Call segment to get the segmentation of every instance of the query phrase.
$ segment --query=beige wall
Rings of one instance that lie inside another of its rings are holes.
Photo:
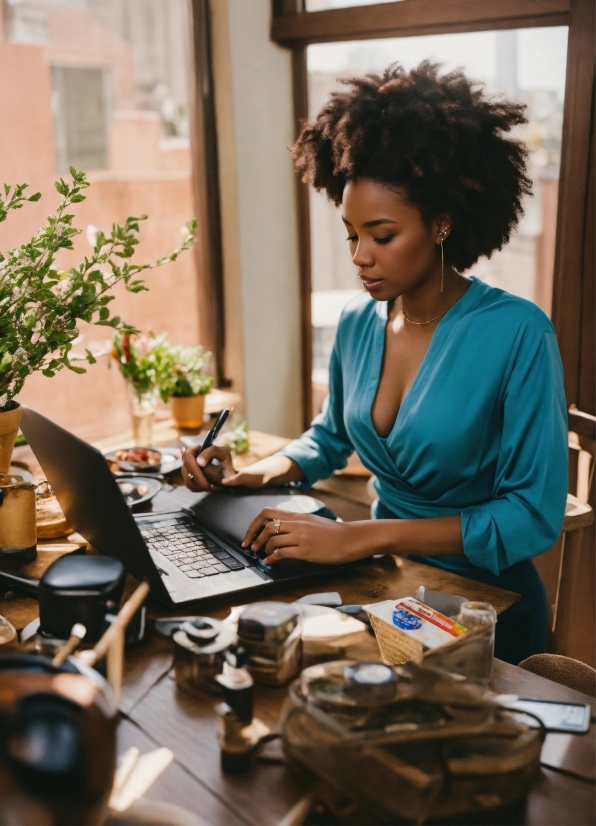
[[[215,84],[221,185],[227,332],[227,368],[236,388],[244,390],[247,418],[251,428],[289,436],[299,435],[301,427],[299,270],[294,168],[287,148],[293,141],[291,55],[269,41],[271,0],[212,0]]]

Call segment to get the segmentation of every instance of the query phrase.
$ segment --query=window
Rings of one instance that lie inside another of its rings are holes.
[[[75,253],[66,254],[56,263],[66,269],[89,252],[86,228],[90,225],[108,229],[113,221],[123,222],[127,215],[150,215],[141,230],[138,260],[155,260],[180,244],[180,228],[195,215],[189,130],[190,4],[185,0],[155,0],[139,2],[116,0],[0,0],[0,64],[4,81],[0,86],[0,184],[28,182],[32,191],[41,190],[43,198],[2,225],[1,249],[10,249],[31,236],[58,202],[53,182],[72,165],[86,171],[91,183],[85,203],[77,205],[75,225],[84,231],[75,240]],[[96,439],[127,430],[129,423],[125,387],[117,370],[107,370],[107,353],[81,377],[65,370],[49,380],[37,374],[29,378],[20,399],[86,438]],[[194,253],[187,253],[174,263],[146,274],[149,292],[135,295],[121,291],[112,306],[118,314],[144,331],[167,332],[174,343],[197,344],[199,331],[199,291]],[[107,352],[108,328],[84,327],[78,348]]]
[[[381,3],[393,2],[393,0],[305,0],[305,11],[309,12],[313,12],[331,9],[343,8],[376,4]]]
[[[529,123],[518,134],[531,148],[529,169],[535,196],[524,201],[525,216],[505,248],[488,259],[482,259],[470,271],[487,282],[536,302],[549,314],[551,308],[567,43],[567,27],[476,32],[314,44],[307,47],[309,117],[314,117],[333,90],[339,88],[338,77],[381,71],[395,60],[409,68],[428,58],[442,62],[446,70],[462,66],[469,77],[484,82],[490,92],[503,92],[507,97],[526,103]],[[312,297],[311,306],[313,359],[312,363],[313,407],[316,412],[326,392],[328,362],[341,309],[360,289],[348,251],[339,211],[325,196],[310,190]]]
[[[53,65],[51,69],[52,93],[52,106],[54,119],[57,171],[61,174],[67,174],[71,166],[84,170],[104,169],[108,167],[108,139],[109,131],[111,71],[106,69],[62,66]]]

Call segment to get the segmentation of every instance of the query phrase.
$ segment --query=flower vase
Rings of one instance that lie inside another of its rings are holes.
[[[157,389],[153,388],[149,390],[140,390],[129,382],[128,387],[129,403],[132,421],[133,439],[135,446],[151,446],[153,443],[153,426],[158,396]]]
[[[4,474],[8,473],[11,462],[15,441],[18,434],[22,412],[21,406],[14,401],[13,407],[0,412],[0,473]]]

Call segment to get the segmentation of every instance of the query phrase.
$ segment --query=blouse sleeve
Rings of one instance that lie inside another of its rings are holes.
[[[492,500],[482,505],[468,507],[461,511],[464,553],[473,565],[487,569],[497,575],[504,569],[520,561],[548,550],[556,541],[562,528],[568,485],[568,428],[562,366],[554,330],[532,330],[529,324],[518,336],[518,346],[514,348],[501,397],[503,409],[503,429],[495,476],[495,484]]]
[[[311,428],[279,452],[289,457],[299,465],[305,477],[305,481],[296,486],[302,489],[307,489],[318,480],[331,476],[335,470],[345,467],[349,456],[354,450],[345,427],[343,413],[343,385],[339,346],[337,337],[329,364],[329,394],[323,404],[321,413],[313,420]]]

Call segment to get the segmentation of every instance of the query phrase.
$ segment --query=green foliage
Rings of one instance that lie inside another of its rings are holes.
[[[224,433],[219,441],[228,447],[234,455],[238,455],[247,451],[250,447],[248,427],[246,420],[242,418],[237,418],[232,424],[232,428]]]
[[[161,384],[170,373],[172,360],[169,346],[165,334],[159,336],[139,334],[134,336],[127,332],[116,331],[112,340],[113,348],[111,354],[117,363],[123,376],[139,393],[146,392],[154,388],[159,388]]]
[[[124,225],[114,224],[109,234],[98,231],[93,254],[67,272],[58,272],[53,264],[60,249],[73,250],[72,239],[81,232],[73,226],[74,215],[68,213],[69,207],[86,199],[82,193],[89,185],[84,173],[71,168],[72,184],[61,179],[54,184],[62,198],[56,210],[30,241],[0,256],[0,410],[8,409],[12,399],[21,391],[26,377],[35,371],[50,377],[64,367],[78,373],[85,372],[84,368],[74,365],[71,350],[79,332],[76,324],[80,321],[110,327],[123,334],[137,332],[118,316],[111,315],[109,306],[115,285],[122,282],[128,291],[136,293],[147,289],[143,280],[136,278],[141,272],[173,261],[195,241],[196,220],[188,223],[186,236],[180,247],[154,263],[134,264],[130,262],[138,242],[139,224],[146,216],[128,217]],[[5,220],[11,210],[21,209],[26,201],[39,201],[41,194],[25,197],[26,183],[11,187],[5,184],[0,202],[0,222]],[[87,350],[85,356],[75,359],[94,363],[93,355]]]
[[[112,338],[113,347],[111,355],[117,363],[124,378],[134,386],[137,391],[142,392],[157,388],[163,401],[167,402],[171,396],[188,396],[207,394],[215,382],[212,377],[205,375],[204,368],[211,358],[211,352],[204,352],[201,346],[183,348],[170,344],[165,333],[159,336],[152,334],[131,335],[130,333],[117,331]]]
[[[204,369],[211,358],[211,353],[203,351],[202,347],[198,346],[192,347],[178,347],[169,345],[170,362],[168,371],[163,373],[159,386],[160,394],[163,400],[167,401],[171,396],[179,396],[184,397],[207,394],[213,386],[214,381],[212,377],[205,374]]]

